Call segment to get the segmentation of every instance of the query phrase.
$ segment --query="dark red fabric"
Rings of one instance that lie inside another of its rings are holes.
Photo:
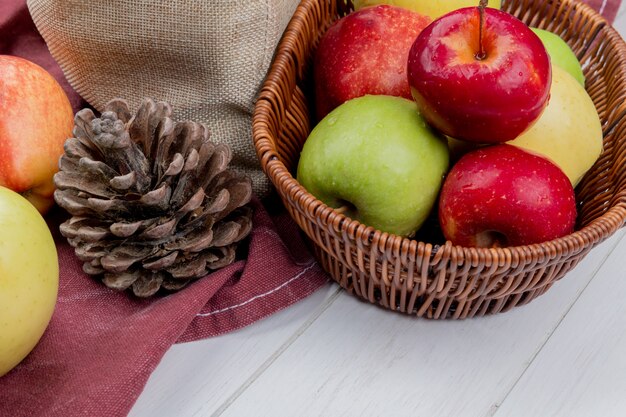
[[[25,4],[27,0],[0,0],[0,54],[20,56],[38,64],[50,72],[66,91],[75,111],[79,110],[84,104],[81,98],[72,88],[64,76],[61,69],[51,56],[42,38],[39,34],[32,20]]]
[[[57,306],[48,329],[34,351],[16,368],[0,379],[0,416],[125,416],[141,392],[149,376],[169,347],[175,343],[213,336],[243,327],[286,307],[310,294],[328,280],[326,276],[312,258],[300,238],[296,225],[283,213],[271,217],[259,201],[254,200],[254,227],[247,248],[247,260],[241,260],[203,279],[197,281],[179,293],[144,301],[110,290],[81,272],[81,264],[56,230],[63,213],[51,213],[49,223],[55,235],[59,256],[61,282]]]
[[[250,237],[242,247],[241,260],[194,283],[177,293],[148,300],[139,300],[126,294],[112,291],[84,274],[71,248],[58,233],[58,224],[67,216],[58,208],[46,217],[56,239],[60,266],[60,285],[58,302],[51,323],[34,351],[16,368],[0,379],[0,416],[125,416],[141,392],[149,376],[172,344],[214,336],[243,327],[286,307],[309,295],[328,280],[307,249],[295,224],[276,201],[262,203],[254,199],[254,228]],[[74,109],[78,110],[86,105],[66,81],[59,66],[54,62],[31,20],[23,0],[0,0],[0,54],[16,55],[32,60],[47,69],[61,84],[67,92]],[[610,20],[615,17],[620,0],[588,0]]]
[[[253,200],[254,226],[250,236],[240,248],[241,260],[198,281],[177,293],[148,300],[140,300],[127,294],[109,290],[97,281],[84,274],[73,250],[58,233],[58,226],[67,215],[57,208],[46,217],[55,237],[60,263],[60,285],[57,305],[51,322],[40,342],[25,360],[0,380],[0,416],[125,416],[141,392],[149,376],[172,344],[214,336],[243,327],[270,315],[306,297],[328,281],[328,277],[314,261],[303,241],[297,227],[277,201],[265,203],[267,208],[257,200]],[[24,57],[46,68],[62,85],[70,98],[74,111],[87,104],[74,92],[38,34],[23,0],[0,0],[0,53]]]
[[[584,2],[588,4],[605,17],[609,22],[613,22],[616,16],[622,0],[585,0]]]

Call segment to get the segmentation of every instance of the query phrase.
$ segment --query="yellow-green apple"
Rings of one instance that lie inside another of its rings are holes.
[[[531,28],[538,36],[542,41],[551,59],[551,63],[560,67],[567,71],[569,73],[583,86],[585,85],[585,78],[580,63],[573,51],[565,41],[559,36],[549,31],[537,28]]]
[[[364,7],[381,4],[387,4],[402,7],[430,17],[435,19],[456,9],[472,6],[476,4],[476,0],[353,0],[355,11]],[[489,0],[488,6],[494,8],[500,8],[501,4],[501,0]]]
[[[15,192],[4,187],[0,187],[0,376],[4,375],[22,361],[37,344],[49,324],[57,299],[59,272],[56,248],[50,230],[41,215],[30,202]]]
[[[63,89],[49,73],[39,66],[27,60],[15,56],[0,55],[0,184],[22,194],[43,214],[54,204],[53,194],[54,188],[52,177],[58,170],[58,161],[63,152],[63,143],[71,136],[73,125],[73,111],[68,98]]]
[[[550,159],[563,170],[575,187],[584,175],[593,165],[599,157],[603,149],[603,135],[601,122],[593,102],[584,88],[567,72],[558,66],[554,66],[549,104],[536,123],[528,130],[512,141],[507,143],[538,153]]]
[[[469,141],[489,143],[504,142],[515,138],[533,124],[547,105],[551,76],[551,68],[548,54],[540,39],[526,25],[511,14],[493,8],[485,8],[481,6],[458,9],[437,19],[419,34],[409,52],[408,65],[408,78],[413,97],[426,120],[445,134],[455,138]]]
[[[346,102],[329,113],[311,132],[302,149],[297,171],[297,179],[309,192],[331,207],[344,208],[346,216],[383,231],[409,237],[421,226],[433,208],[448,164],[448,151],[445,139],[434,132],[420,116],[413,101],[393,96],[377,95],[367,95]]]
[[[573,231],[576,218],[576,205],[573,187],[563,172],[548,159],[507,144],[497,144],[479,148],[464,155],[450,170],[442,187],[439,202],[439,220],[444,236],[454,244],[464,246],[490,247],[495,246],[514,246],[538,243],[567,235]]]
[[[431,19],[403,8],[381,5],[352,13],[338,20],[325,32],[316,51],[313,64],[317,120],[320,120],[330,111],[347,100],[369,94],[393,95],[412,99],[406,75],[406,65],[409,49],[419,32],[430,23]]]

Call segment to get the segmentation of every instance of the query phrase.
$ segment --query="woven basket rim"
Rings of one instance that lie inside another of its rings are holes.
[[[421,241],[384,232],[345,216],[312,195],[298,182],[280,159],[276,148],[268,138],[272,135],[268,128],[272,123],[263,109],[271,103],[276,94],[271,87],[279,84],[283,69],[278,65],[272,65],[257,101],[253,113],[253,142],[263,170],[276,188],[285,193],[290,200],[304,207],[311,207],[310,211],[315,213],[316,221],[320,226],[331,226],[340,233],[348,233],[357,241],[373,245],[378,245],[381,251],[394,251],[402,248],[416,245],[429,252],[431,257],[442,256],[443,252],[459,259],[480,259],[487,266],[495,266],[501,263],[503,259],[534,259],[538,263],[547,262],[551,260],[580,252],[603,241],[626,224],[626,184],[621,184],[615,193],[614,204],[596,218],[574,232],[559,238],[534,244],[493,248],[484,248],[454,245],[448,240],[442,245]],[[588,5],[577,0],[559,0],[566,7],[577,7],[578,11],[604,23],[602,29],[606,30],[607,41],[620,52],[618,83],[626,88],[626,44],[619,34],[606,19]],[[291,55],[288,43],[291,34],[302,30],[305,22],[301,15],[308,12],[311,3],[304,0],[298,6],[277,48],[273,63],[291,59]],[[621,110],[619,118],[626,117],[626,104]],[[565,252],[557,247],[568,248]]]

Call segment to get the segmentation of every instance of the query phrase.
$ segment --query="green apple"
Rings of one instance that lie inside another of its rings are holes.
[[[4,187],[0,187],[0,376],[4,375],[24,359],[39,341],[49,323],[56,303],[59,278],[58,258],[54,241],[47,225],[39,212],[26,198]]]
[[[478,0],[353,0],[355,11],[364,7],[382,4],[394,5],[405,8],[435,19],[447,13],[460,8],[474,6],[478,6]],[[494,8],[501,8],[501,0],[488,0],[488,6]]]
[[[563,170],[574,186],[581,180],[583,176],[593,165],[598,158],[603,148],[603,138],[601,122],[593,102],[586,91],[575,78],[563,69],[557,66],[552,67],[552,83],[550,93],[550,100],[546,108],[535,124],[528,130],[509,143],[545,156],[550,159]]]
[[[545,47],[551,59],[552,64],[561,67],[569,73],[583,86],[585,85],[585,78],[580,63],[572,50],[566,42],[559,36],[549,31],[537,28],[530,28],[534,33],[538,35]]]
[[[385,232],[403,236],[410,236],[422,225],[434,206],[449,160],[448,148],[444,137],[434,132],[421,117],[414,102],[403,98],[381,95],[367,95],[343,103],[321,120],[308,137],[302,149],[297,172],[298,181],[312,194],[331,207],[343,207],[347,216]]]

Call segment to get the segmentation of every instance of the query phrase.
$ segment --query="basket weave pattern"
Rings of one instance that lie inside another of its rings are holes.
[[[503,8],[530,25],[549,30],[561,36],[572,48],[582,64],[587,81],[586,88],[595,104],[602,121],[605,151],[577,188],[578,224],[575,232],[565,237],[535,245],[487,249],[455,246],[448,242],[439,244],[409,239],[381,232],[350,219],[327,206],[306,191],[294,178],[300,150],[313,126],[311,96],[311,66],[313,54],[321,36],[332,22],[350,11],[351,4],[341,0],[303,0],[293,16],[280,44],[256,106],[253,118],[253,139],[262,167],[276,188],[287,210],[311,241],[316,256],[322,267],[346,290],[365,300],[389,309],[428,318],[464,318],[501,312],[530,301],[543,293],[575,266],[589,251],[624,225],[626,216],[626,46],[618,33],[600,16],[588,6],[573,0],[504,0]]]

